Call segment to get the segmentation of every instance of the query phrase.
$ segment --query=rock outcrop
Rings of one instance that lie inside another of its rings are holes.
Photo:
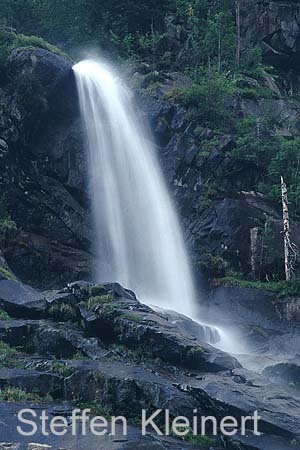
[[[288,450],[299,441],[299,400],[264,377],[243,369],[236,359],[204,342],[201,326],[195,322],[186,328],[182,326],[183,317],[170,312],[156,312],[139,302],[134,294],[116,283],[98,285],[85,282],[75,282],[58,291],[37,292],[19,282],[1,280],[0,285],[0,307],[15,318],[0,321],[0,343],[13,349],[13,356],[1,357],[0,388],[2,395],[22,392],[24,397],[32,395],[44,402],[47,410],[64,411],[63,415],[68,417],[71,405],[100,405],[107,415],[125,415],[129,421],[137,422],[143,408],[150,412],[161,408],[169,410],[171,419],[183,415],[192,419],[194,409],[198,410],[199,417],[213,415],[218,420],[229,415],[238,418],[258,409],[261,417],[260,430],[264,435],[259,441],[249,431],[246,436],[235,435],[234,439],[209,436],[210,445],[215,449],[227,448],[254,449],[264,450],[268,448]],[[157,437],[152,449],[182,449],[189,448],[188,444]],[[1,425],[11,420],[15,407],[9,404],[5,414],[0,403]],[[147,439],[133,447],[151,449],[151,434]],[[55,446],[54,435],[47,439],[37,436],[38,442]],[[133,440],[129,436],[116,449],[127,448]],[[6,435],[12,442],[16,442],[14,434],[10,431]],[[72,445],[69,436],[64,447]],[[201,438],[197,448],[202,449]],[[34,409],[42,407],[31,404]]]
[[[88,176],[84,144],[84,131],[78,114],[77,95],[70,61],[44,50],[17,49],[10,56],[7,67],[10,79],[0,90],[0,107],[1,111],[0,134],[1,157],[0,180],[1,188],[7,198],[11,218],[16,222],[17,228],[7,232],[1,246],[8,262],[18,277],[36,287],[51,288],[76,279],[89,277],[93,263],[88,184]],[[162,74],[159,88],[152,92],[147,91],[147,75],[144,68],[134,72],[132,79],[141,113],[150,124],[157,144],[160,160],[178,208],[196,273],[205,272],[207,276],[222,274],[227,267],[261,279],[283,276],[281,220],[280,211],[255,190],[262,175],[255,163],[233,159],[231,152],[236,144],[233,136],[202,127],[196,120],[192,120],[184,107],[167,99],[166,95],[175,87],[188,85],[189,79],[175,72]],[[292,137],[298,133],[298,106],[282,98],[258,99],[236,99],[231,106],[239,117],[264,115],[270,108],[285,121]],[[223,180],[217,194],[213,194],[210,179],[215,176]],[[292,240],[299,245],[298,224],[292,227]],[[261,254],[266,238],[268,242],[268,251]]]
[[[38,286],[50,287],[59,282],[90,276],[92,257],[90,251],[91,236],[89,222],[87,184],[84,150],[82,143],[83,134],[78,117],[77,93],[73,74],[71,61],[42,49],[31,50],[25,49],[15,49],[7,61],[8,82],[0,89],[0,109],[1,113],[0,132],[3,151],[1,155],[0,184],[6,199],[11,217],[17,224],[17,229],[6,233],[5,242],[1,243],[6,259],[13,267],[18,276]]]

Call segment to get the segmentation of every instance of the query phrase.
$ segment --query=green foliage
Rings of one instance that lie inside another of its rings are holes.
[[[263,177],[257,189],[279,205],[281,201],[280,182],[280,178],[283,174],[288,187],[288,194],[290,206],[290,214],[293,219],[300,219],[300,188],[299,184],[300,162],[300,139],[296,138],[291,140],[287,140],[278,135],[276,129],[282,125],[272,113],[269,113],[264,116],[259,118],[255,117],[251,117],[242,120],[237,124],[236,135],[236,146],[231,154],[238,159],[250,161],[256,164],[261,171]]]
[[[73,355],[72,359],[75,360],[85,360],[89,359],[88,356],[84,355],[82,352],[78,351]]]
[[[204,352],[203,348],[201,346],[197,345],[197,346],[188,347],[187,350],[187,356],[190,358],[192,358],[200,354],[203,354]]]
[[[56,47],[50,44],[43,39],[39,37],[35,36],[28,36],[21,34],[16,34],[16,33],[3,30],[2,31],[0,27],[0,68],[4,65],[7,59],[10,54],[15,48],[24,47],[31,49],[38,48],[42,48],[49,51],[66,56],[66,54]]]
[[[98,296],[103,294],[107,291],[106,290],[103,286],[99,285],[93,285],[92,287],[91,285],[89,292],[91,296]]]
[[[6,196],[2,193],[0,196],[0,243],[5,242],[6,239],[12,234],[16,231],[16,226],[15,222],[11,220],[8,208],[8,204]],[[1,268],[2,273],[6,276],[7,275],[12,276],[9,271],[4,268]]]
[[[15,280],[16,278],[8,268],[4,267],[0,267],[0,273],[8,280]]]
[[[24,366],[22,356],[17,349],[2,341],[0,341],[0,369],[11,368],[9,369],[18,368],[24,368]],[[3,320],[9,320],[10,318],[4,312],[4,319],[0,319]]]
[[[37,34],[52,42],[62,42],[69,47],[79,44],[85,44],[100,45],[104,48],[108,48],[117,41],[122,42],[123,47],[132,46],[130,42],[133,36],[140,34],[145,35],[151,31],[151,27],[160,25],[166,12],[170,11],[172,0],[161,0],[158,8],[157,0],[141,0],[137,2],[133,0],[119,0],[118,2],[109,0],[74,0],[2,0],[1,14],[6,25],[14,27],[19,31],[26,34]]]
[[[102,318],[110,320],[114,318],[117,314],[117,307],[116,305],[108,304],[104,304],[101,308],[97,309],[97,312]]]
[[[236,40],[235,20],[230,0],[221,0],[213,4],[208,0],[177,0],[176,4],[178,13],[187,23],[191,30],[191,45],[197,60],[203,66],[217,65],[219,69],[231,66],[235,64]]]
[[[185,436],[184,435],[183,440],[195,445],[200,446],[203,448],[208,449],[209,449],[213,448],[216,444],[216,439],[211,437],[198,435],[196,436],[191,432]]]
[[[300,166],[300,140],[299,138],[289,141],[282,138],[277,138],[277,146],[272,149],[276,148],[276,152],[273,153],[268,168],[269,182],[261,186],[261,190],[273,200],[279,203],[281,198],[280,187],[280,177],[284,175],[285,180],[288,185],[288,192],[289,206],[291,217],[298,219],[300,218],[300,186],[299,182]]]
[[[130,349],[125,346],[121,344],[113,344],[114,355],[110,357],[113,360],[123,360],[125,358],[131,361],[139,364],[141,363],[146,365],[150,363],[152,369],[155,364],[157,365],[164,364],[162,360],[158,357],[154,358],[148,348],[143,348]]]
[[[179,101],[187,107],[191,118],[197,120],[202,124],[222,130],[232,126],[233,122],[233,117],[231,111],[228,107],[227,103],[234,92],[234,87],[232,81],[216,71],[212,70],[207,71],[203,69],[202,74],[198,72],[198,78],[191,87],[183,89],[177,90],[177,94],[176,101]]]
[[[58,374],[64,377],[65,378],[67,378],[73,375],[75,371],[76,370],[72,367],[63,362],[54,362],[51,367],[51,369],[53,372]]]
[[[245,288],[262,289],[277,293],[278,293],[279,297],[294,296],[300,296],[300,280],[296,280],[289,282],[284,281],[272,282],[266,282],[252,281],[241,279],[237,277],[225,277],[216,281],[221,284],[227,286],[236,286]]]
[[[68,322],[66,321],[76,322],[78,318],[76,309],[74,306],[64,302],[58,302],[49,308],[48,312],[50,316],[52,316],[55,320],[59,321]]]
[[[102,305],[104,305],[114,300],[114,297],[110,294],[103,294],[101,295],[97,295],[93,297],[91,297],[86,301],[80,303],[80,305],[84,306],[84,307],[93,312],[97,312],[95,311]]]
[[[229,263],[220,256],[211,254],[212,253],[205,253],[201,258],[200,266],[202,270],[204,270],[211,274],[215,277],[223,277],[228,269],[229,267]]]
[[[11,318],[7,312],[1,309],[0,310],[0,320],[11,320]],[[0,344],[0,349],[1,347],[1,342]]]
[[[41,402],[42,400],[49,401],[53,401],[52,396],[48,395],[43,398],[39,395],[39,393],[34,391],[30,392],[28,392],[18,387],[10,386],[0,389],[0,401],[15,402],[22,401],[26,401]]]
[[[95,400],[90,402],[83,402],[79,400],[78,399],[75,403],[76,407],[82,410],[86,409],[90,409],[91,411],[91,415],[93,416],[97,416],[109,418],[111,417],[111,411],[108,407],[107,405],[102,405],[99,401]]]
[[[2,341],[0,341],[0,365],[2,365],[12,358],[16,356],[18,353],[18,351],[14,348]]]
[[[132,313],[130,314],[131,313],[127,313],[122,316],[122,317],[130,321],[131,321],[139,323],[143,321],[143,318],[137,315]]]

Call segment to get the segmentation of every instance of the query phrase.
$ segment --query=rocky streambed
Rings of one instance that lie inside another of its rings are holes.
[[[261,449],[288,450],[298,445],[300,416],[299,401],[295,392],[270,382],[266,376],[244,369],[236,358],[203,341],[203,329],[197,323],[174,314],[156,312],[136,299],[135,294],[116,283],[98,285],[82,281],[70,283],[61,290],[39,292],[15,279],[8,279],[3,276],[0,282],[0,305],[2,312],[0,324],[1,363],[0,384],[2,399],[9,402],[0,402],[1,439],[14,444],[11,448],[25,448],[32,439],[20,437],[16,431],[16,414],[19,409],[31,407],[37,411],[45,409],[53,416],[63,414],[70,418],[72,407],[91,408],[95,415],[123,415],[128,419],[130,430],[128,437],[105,436],[97,441],[97,448],[114,449],[184,449],[197,444],[197,448]],[[257,410],[261,418],[260,425],[261,436],[255,436],[249,428],[246,436],[236,435],[232,437],[206,437],[190,438],[191,442],[158,436],[150,429],[147,438],[140,435],[139,422],[143,408],[152,413],[158,409],[169,409],[171,419],[181,415],[192,418],[195,409],[200,416],[215,416],[218,420],[229,415],[239,419]],[[87,448],[95,445],[95,436],[90,435],[84,440],[67,435],[61,442],[59,438],[36,435],[37,442],[57,448]]]

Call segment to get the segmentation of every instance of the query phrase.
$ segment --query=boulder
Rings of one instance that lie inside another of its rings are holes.
[[[299,318],[299,311],[300,299],[297,297],[284,297],[280,298],[277,293],[261,289],[223,286],[220,286],[212,289],[210,297],[207,302],[208,309],[207,314],[213,316],[217,321],[221,320],[224,324],[229,323],[239,323],[250,324],[267,329],[271,329],[284,332],[291,331],[297,332],[300,323]]]
[[[291,387],[299,388],[300,378],[300,361],[299,357],[295,361],[279,363],[272,366],[269,366],[264,369],[263,373],[271,382],[276,383],[283,385],[287,385]]]
[[[0,389],[4,389],[7,387],[11,386],[19,388],[28,392],[35,392],[43,397],[50,395],[54,398],[62,398],[63,394],[63,381],[62,377],[56,374],[46,373],[24,369],[6,369],[4,370],[0,370]]]
[[[261,44],[263,51],[263,56],[266,63],[274,65],[286,70],[291,68],[299,70],[299,60],[300,50],[299,41],[300,29],[299,24],[300,10],[298,2],[292,1],[279,2],[275,1],[258,2],[254,5],[248,0],[242,3],[241,26],[242,44],[244,48],[248,48],[250,45]]]
[[[73,63],[67,58],[41,48],[32,49],[22,48],[18,48],[13,50],[6,63],[7,69],[10,79],[18,79],[22,76],[34,75],[38,79],[41,84],[47,99],[50,103],[50,107],[54,112],[66,115],[73,115],[75,109],[78,114],[77,93],[75,79],[72,69]]]
[[[0,306],[6,311],[13,316],[16,317],[39,318],[44,316],[46,305],[45,296],[31,287],[16,280],[4,280],[0,280]]]
[[[167,317],[154,312],[151,308],[139,303],[136,299],[120,297],[103,298],[95,296],[86,302],[86,307],[83,301],[80,306],[80,312],[84,328],[91,335],[97,336],[101,339],[108,342],[112,340],[134,349],[141,349],[152,358],[161,358],[171,364],[177,364],[187,367],[217,371],[239,367],[238,360],[203,342],[203,329],[200,324],[198,338],[191,335],[175,321],[170,322]],[[89,301],[94,305],[90,311]]]

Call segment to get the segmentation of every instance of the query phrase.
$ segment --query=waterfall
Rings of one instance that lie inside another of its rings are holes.
[[[87,139],[92,207],[95,230],[95,246],[97,253],[97,263],[95,276],[98,282],[105,281],[116,281],[128,288],[134,290],[139,298],[146,303],[174,310],[194,318],[195,290],[189,260],[178,218],[161,171],[155,147],[149,140],[132,102],[131,93],[118,76],[106,63],[89,60],[83,60],[73,67],[78,87],[80,106],[87,133]]]

